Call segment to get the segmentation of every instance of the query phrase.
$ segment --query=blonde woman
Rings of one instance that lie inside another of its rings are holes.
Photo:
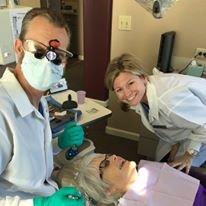
[[[105,82],[108,89],[114,91],[120,102],[124,103],[128,109],[132,109],[141,116],[141,119],[146,128],[156,134],[160,139],[156,154],[156,160],[160,160],[167,155],[169,156],[168,161],[171,161],[171,166],[176,167],[180,170],[185,169],[187,174],[189,172],[191,165],[198,167],[205,163],[206,157],[206,79],[179,74],[169,73],[166,74],[155,70],[155,74],[151,75],[147,75],[137,59],[132,54],[122,54],[122,55],[113,59],[109,65],[105,77]]]

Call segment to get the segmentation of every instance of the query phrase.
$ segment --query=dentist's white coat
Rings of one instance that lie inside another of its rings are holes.
[[[39,111],[32,106],[26,94],[13,74],[8,70],[6,70],[3,76],[0,80],[0,100],[1,98],[0,107],[0,205],[5,206],[33,206],[33,202],[32,198],[37,195],[44,196],[48,196],[54,193],[58,186],[50,178],[53,168],[52,137],[49,122],[49,115],[47,107],[46,100],[42,99],[41,101],[43,108],[44,118]]]
[[[137,113],[141,115],[142,121],[145,127],[157,135],[160,139],[160,141],[156,153],[156,159],[159,160],[165,156],[170,150],[172,145],[178,142],[180,143],[180,147],[177,156],[181,155],[189,149],[204,150],[203,153],[206,152],[204,149],[206,141],[206,79],[184,75],[171,73],[162,73],[155,70],[155,74],[149,77],[146,94],[148,99],[149,109],[150,107],[148,117],[141,104],[134,108]],[[197,157],[193,160],[194,166],[200,166],[206,159],[205,154],[201,155],[202,150]]]

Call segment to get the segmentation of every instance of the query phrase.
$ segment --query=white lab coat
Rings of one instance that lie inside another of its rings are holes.
[[[165,163],[152,162],[143,160],[141,160],[138,166],[138,174],[136,182],[134,182],[130,189],[125,193],[123,197],[119,199],[119,203],[118,206],[174,206],[172,205],[179,206],[192,206],[195,200],[196,194],[198,190],[199,184],[199,180],[196,179],[190,176],[171,167]]]
[[[26,206],[33,205],[33,201],[32,199],[35,195],[46,196],[53,194],[58,187],[50,178],[53,168],[52,137],[49,122],[49,115],[46,101],[43,97],[40,104],[42,104],[44,117],[31,104],[26,94],[13,74],[8,70],[6,70],[3,76],[0,80],[0,156],[0,205],[17,206]]]
[[[206,142],[206,79],[184,75],[171,73],[158,73],[149,77],[149,81],[147,85],[146,91],[149,107],[149,112],[147,115],[141,104],[140,104],[133,108],[141,117],[142,121],[146,128],[147,128],[158,136],[160,140],[156,153],[156,161],[162,159],[170,150],[172,145],[179,142],[180,146],[177,156],[181,155],[190,148],[199,151],[201,147],[204,147]],[[198,163],[192,165],[199,166],[206,160],[206,156],[201,154],[196,157]]]

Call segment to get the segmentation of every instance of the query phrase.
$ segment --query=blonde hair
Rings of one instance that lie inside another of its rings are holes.
[[[118,76],[120,73],[125,72],[129,72],[135,75],[141,76],[145,76],[147,75],[144,71],[144,69],[139,60],[134,56],[130,54],[126,53],[123,54],[113,59],[108,66],[105,76],[105,83],[106,87],[110,90],[114,90],[113,87],[114,81]]]

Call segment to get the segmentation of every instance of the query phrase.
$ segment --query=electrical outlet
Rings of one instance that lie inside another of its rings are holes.
[[[197,48],[195,53],[195,57],[196,56],[199,58],[206,58],[206,49],[204,48]]]
[[[119,30],[131,30],[131,16],[126,16],[120,15],[118,21],[118,26]]]

